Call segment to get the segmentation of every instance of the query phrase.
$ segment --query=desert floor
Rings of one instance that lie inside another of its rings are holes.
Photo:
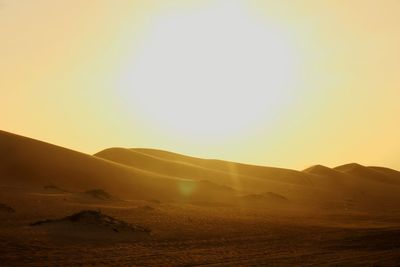
[[[267,206],[250,207],[238,205],[226,206],[164,203],[156,200],[152,201],[109,199],[97,195],[77,192],[65,192],[59,188],[48,188],[12,186],[1,186],[0,202],[12,207],[13,211],[3,208],[0,214],[0,266],[203,266],[382,266],[400,266],[400,210],[389,214],[376,212],[372,215],[347,209],[340,213],[330,213],[328,209],[323,213],[310,211],[306,214],[286,216],[269,210]],[[36,221],[65,217],[81,210],[99,210],[103,213],[132,224],[145,227],[151,230],[150,234],[117,232],[105,227],[97,226],[98,222],[94,221],[87,225],[83,222],[50,223],[34,226],[29,225]]]

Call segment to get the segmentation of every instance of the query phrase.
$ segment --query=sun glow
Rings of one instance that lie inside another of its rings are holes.
[[[296,96],[294,91],[300,80],[301,62],[295,39],[283,26],[258,17],[252,9],[238,1],[219,1],[191,12],[175,11],[159,15],[153,22],[138,51],[126,60],[120,80],[119,89],[131,112],[140,113],[161,130],[194,141],[218,142],[224,139],[235,138],[255,131],[259,128],[270,127],[280,114],[285,111]]]

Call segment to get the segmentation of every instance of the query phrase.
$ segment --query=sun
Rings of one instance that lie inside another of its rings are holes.
[[[127,59],[122,72],[119,84],[120,93],[131,111],[138,114],[161,131],[195,141],[217,142],[231,138],[237,138],[273,124],[288,107],[294,98],[296,85],[300,80],[301,62],[295,40],[288,30],[278,23],[269,23],[240,1],[217,1],[211,4],[192,10],[168,10],[161,14],[152,22],[151,27],[142,39],[133,57]]]

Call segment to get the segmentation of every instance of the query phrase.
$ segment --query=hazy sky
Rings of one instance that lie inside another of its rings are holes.
[[[235,0],[140,0],[98,1],[10,0],[1,0],[0,5],[0,129],[35,138],[87,153],[93,153],[111,146],[134,147],[153,147],[197,156],[300,169],[318,163],[330,166],[351,162],[400,168],[400,2],[396,0],[269,1]]]

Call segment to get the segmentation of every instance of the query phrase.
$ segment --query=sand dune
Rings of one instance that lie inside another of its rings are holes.
[[[196,158],[154,149],[135,149],[113,148],[104,150],[92,156],[17,135],[1,132],[0,137],[1,150],[0,155],[2,180],[12,184],[32,184],[42,187],[46,185],[54,184],[66,191],[83,192],[99,188],[120,199],[156,199],[164,201],[203,202],[210,202],[236,204],[238,195],[265,194],[269,192],[287,197],[295,202],[310,206],[320,202],[356,198],[360,201],[374,197],[378,203],[384,201],[397,200],[397,185],[400,185],[400,173],[386,168],[368,167],[357,164],[346,164],[332,169],[319,165],[313,166],[303,171],[251,165],[215,160]],[[320,201],[315,201],[316,196]]]
[[[325,265],[370,265],[396,266],[400,259],[399,238],[400,211],[400,172],[385,167],[368,167],[353,163],[332,168],[316,165],[301,171],[197,158],[160,150],[112,148],[104,150],[92,156],[28,138],[0,131],[0,204],[0,249],[0,262],[6,266],[40,266],[47,260],[57,266],[130,266],[241,265],[259,266],[270,262],[274,266]]]
[[[210,169],[217,170],[244,176],[260,178],[268,180],[273,180],[281,182],[297,184],[302,185],[309,184],[308,176],[301,172],[294,170],[280,168],[260,166],[225,161],[212,159],[204,159],[192,157],[170,152],[160,150],[150,149],[136,148],[131,150],[140,152],[175,162],[183,162],[188,163]]]
[[[317,175],[324,176],[334,176],[338,175],[338,172],[328,167],[321,165],[314,165],[304,170],[303,171],[303,172]]]
[[[96,188],[103,188],[115,196],[130,199],[146,199],[155,197],[162,200],[177,201],[205,201],[215,199],[222,202],[226,198],[232,198],[234,193],[228,190],[221,190],[220,186],[204,181],[195,181],[170,177],[153,172],[146,171],[113,162],[28,138],[0,131],[0,159],[1,165],[0,174],[2,178],[1,182],[5,184],[34,185],[42,187],[49,184],[54,184],[67,190],[74,191],[84,191]],[[186,191],[191,191],[191,194],[186,194]]]
[[[400,178],[400,173],[399,171],[384,167],[368,166],[368,168],[378,172],[384,174],[386,177],[391,178],[392,182],[397,183],[399,182]]]
[[[105,159],[139,169],[172,177],[176,177],[184,179],[203,180],[212,180],[217,181],[221,184],[227,184],[231,179],[232,174],[221,170],[212,169],[192,164],[189,162],[177,161],[173,161],[157,157],[133,150],[121,148],[110,148],[95,154],[96,157]]]
[[[216,165],[215,160],[196,159],[179,155],[179,160],[174,158],[162,157],[142,152],[144,150],[138,149],[110,148],[95,154],[95,156],[128,166],[143,170],[144,171],[177,178],[203,181],[205,180],[213,183],[232,188],[243,193],[264,192],[269,188],[269,190],[277,190],[287,184],[291,184],[295,187],[309,184],[308,177],[296,171],[267,167],[244,165],[246,171],[238,171],[235,163],[220,161]],[[295,174],[288,180],[289,173]],[[263,173],[258,173],[257,170],[262,170]],[[251,176],[252,173],[257,173],[256,176]],[[159,152],[167,154],[167,152],[163,152]],[[267,174],[265,177],[262,174]]]
[[[211,160],[192,157],[165,151],[150,149],[134,149],[112,148],[101,151],[95,155],[121,164],[164,175],[197,180],[204,179],[214,183],[233,188],[242,194],[259,196],[255,198],[247,198],[259,201],[262,196],[269,193],[285,196],[297,204],[301,203],[305,210],[315,206],[324,206],[328,203],[340,203],[333,205],[339,209],[344,206],[347,200],[351,199],[360,203],[358,208],[377,208],[384,203],[390,203],[398,199],[397,195],[398,189],[390,186],[397,183],[400,179],[396,172],[392,170],[389,175],[363,166],[355,164],[346,165],[332,169],[321,165],[316,165],[306,169],[302,172],[288,169],[249,165],[218,160]],[[365,170],[367,175],[367,180],[363,174],[355,171],[361,168]]]
[[[201,180],[206,180],[219,185],[235,189],[240,195],[251,194],[263,194],[268,192],[272,192],[278,194],[287,195],[294,199],[305,201],[312,202],[315,194],[315,188],[312,181],[315,177],[306,173],[293,170],[243,164],[218,160],[211,160],[191,157],[165,151],[149,149],[134,149],[112,148],[98,152],[95,156],[111,160],[117,163],[164,175],[188,179]]]
[[[364,179],[369,179],[380,182],[393,184],[400,185],[400,173],[393,170],[387,169],[389,168],[369,167],[363,166],[359,164],[355,163],[351,163],[335,167],[334,169],[343,173],[345,173],[356,177],[360,177]]]

